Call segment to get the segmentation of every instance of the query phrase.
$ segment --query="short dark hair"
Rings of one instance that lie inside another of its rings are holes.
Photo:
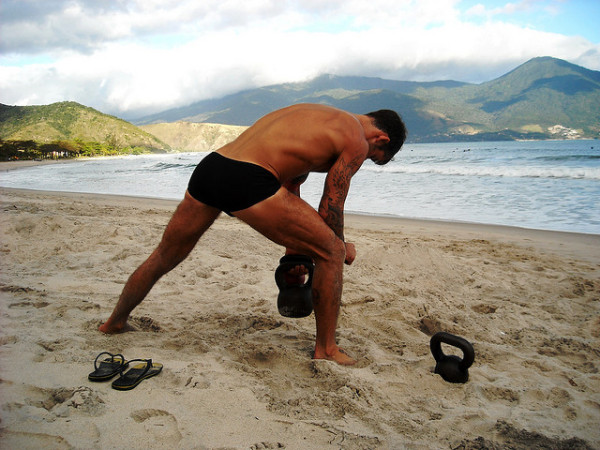
[[[387,134],[390,140],[385,149],[386,153],[390,159],[400,150],[406,139],[407,135],[407,129],[401,117],[395,111],[384,109],[368,113],[365,115],[375,120],[374,121],[374,125],[379,129]]]

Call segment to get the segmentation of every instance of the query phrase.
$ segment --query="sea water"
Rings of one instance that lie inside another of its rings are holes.
[[[571,140],[567,141],[537,141],[418,144],[406,144],[393,161],[384,166],[377,166],[368,160],[354,177],[346,204],[345,211],[365,214],[508,225],[528,228],[600,234],[600,140]],[[93,159],[80,162],[38,166],[0,173],[0,186],[44,190],[100,193],[174,199],[182,199],[192,170],[207,153],[173,153],[161,155],[149,155]],[[311,174],[301,189],[302,197],[314,207],[318,206],[326,174]]]

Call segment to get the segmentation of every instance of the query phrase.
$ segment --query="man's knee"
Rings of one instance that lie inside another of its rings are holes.
[[[345,245],[343,241],[336,236],[324,243],[323,251],[318,254],[315,259],[317,260],[321,259],[323,262],[337,264],[342,265],[345,259]]]

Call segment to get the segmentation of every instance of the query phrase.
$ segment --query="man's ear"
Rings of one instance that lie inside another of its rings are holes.
[[[377,144],[384,145],[390,142],[390,139],[387,133],[382,132],[376,137],[376,141],[375,141]]]
[[[384,145],[388,143],[389,143],[390,139],[386,133],[380,130],[377,130],[377,133],[372,135],[368,140],[372,145]]]

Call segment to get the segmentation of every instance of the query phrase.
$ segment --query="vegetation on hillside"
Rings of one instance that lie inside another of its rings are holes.
[[[169,146],[152,135],[125,121],[74,102],[62,102],[49,105],[23,107],[0,105],[0,159],[19,158],[35,158],[87,156],[99,156],[164,152],[170,149]]]
[[[48,143],[42,143],[31,140],[0,140],[0,160],[44,159],[56,159],[82,157],[128,155],[135,155],[152,153],[148,148],[142,147],[117,147],[110,143],[88,142],[78,139],[72,141],[59,140]]]

